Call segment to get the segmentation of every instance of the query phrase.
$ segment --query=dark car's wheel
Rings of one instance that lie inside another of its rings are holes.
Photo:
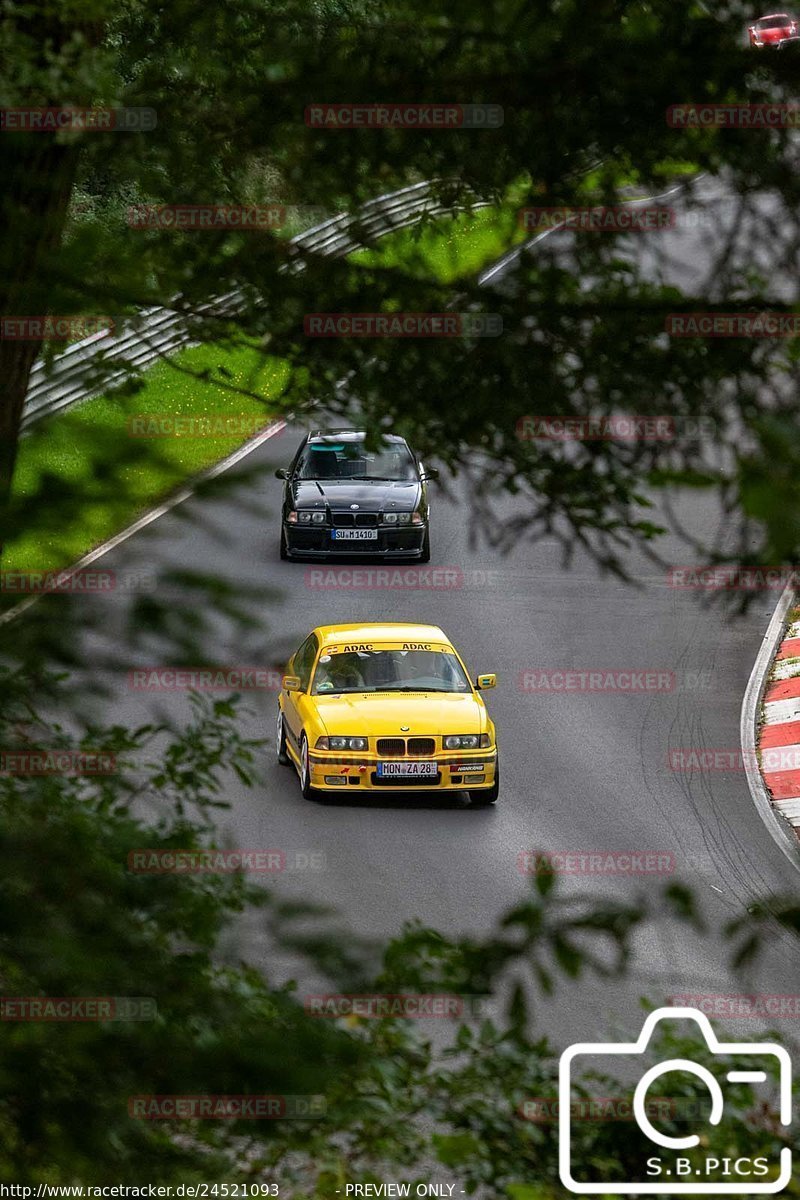
[[[280,538],[280,556],[281,560],[288,560],[288,551],[285,532],[282,528]]]
[[[494,805],[497,801],[499,796],[499,759],[495,769],[495,778],[494,783],[490,789],[486,790],[474,790],[470,792],[471,803],[473,807],[482,807]]]
[[[301,791],[304,798],[308,800],[318,800],[322,799],[322,793],[312,787],[310,782],[311,778],[309,749],[307,739],[304,732],[301,737],[300,750],[300,777]]]
[[[425,531],[420,558],[419,561],[426,563],[430,561],[431,554],[430,535],[429,526]]]
[[[276,751],[278,763],[282,765],[289,765],[291,761],[288,754],[286,746],[286,736],[282,711],[279,706],[278,710],[276,734]]]

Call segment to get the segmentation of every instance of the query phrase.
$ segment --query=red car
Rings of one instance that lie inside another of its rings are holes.
[[[760,48],[767,46],[779,48],[786,42],[800,38],[800,25],[795,17],[785,13],[763,16],[753,23],[748,29],[749,41],[750,46]]]

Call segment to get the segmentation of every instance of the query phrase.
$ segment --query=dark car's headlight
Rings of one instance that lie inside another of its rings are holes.
[[[364,751],[368,749],[368,739],[364,737],[348,737],[334,736],[328,737],[326,736],[317,738],[316,749],[335,750],[345,750]]]
[[[486,748],[491,744],[489,734],[473,735],[449,735],[444,737],[443,743],[445,750]]]
[[[292,510],[287,513],[287,522],[291,523],[310,524],[308,523],[320,524],[324,524],[327,519],[325,512],[319,511],[296,511]]]
[[[402,512],[400,513],[391,512],[383,514],[382,520],[388,524],[397,524],[402,526],[415,525],[419,525],[423,523],[422,515],[418,512]]]

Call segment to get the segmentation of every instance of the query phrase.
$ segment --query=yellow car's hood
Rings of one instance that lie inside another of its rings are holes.
[[[487,712],[482,699],[474,694],[433,692],[421,693],[349,693],[328,696],[318,695],[314,697],[318,715],[330,736],[395,736],[401,734],[401,726],[407,726],[410,735],[463,734],[487,732]]]

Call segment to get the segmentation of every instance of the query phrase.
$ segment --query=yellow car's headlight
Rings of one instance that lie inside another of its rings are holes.
[[[470,735],[448,735],[443,738],[443,745],[446,750],[488,748],[492,743],[488,734],[472,734]]]
[[[325,736],[317,739],[315,748],[318,749],[342,751],[343,750],[366,751],[368,748],[368,739],[365,737],[357,737]]]

